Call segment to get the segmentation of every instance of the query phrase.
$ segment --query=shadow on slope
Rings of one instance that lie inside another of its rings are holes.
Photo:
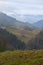
[[[43,49],[43,31],[39,31],[41,32],[38,34],[28,42],[28,49]]]
[[[10,33],[4,29],[0,29],[0,51],[13,50],[19,50],[17,49],[21,50],[25,49],[25,43],[20,41],[21,40],[17,40],[19,39],[14,35],[11,33]]]

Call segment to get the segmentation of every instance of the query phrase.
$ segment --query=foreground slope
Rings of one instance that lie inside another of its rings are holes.
[[[24,49],[25,47],[25,43],[20,41],[16,36],[10,33],[4,29],[0,29],[0,51],[13,50],[17,49],[21,50],[19,49]]]
[[[13,51],[3,52],[1,53],[0,51],[0,65],[43,65],[43,50],[29,50],[25,51]]]

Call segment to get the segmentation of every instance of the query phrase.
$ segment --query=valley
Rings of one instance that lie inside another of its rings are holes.
[[[38,24],[38,22],[33,24],[31,24],[27,22],[23,22],[16,20],[16,19],[9,16],[3,13],[1,13],[0,16],[0,65],[43,65],[43,26],[42,28],[43,24],[43,20],[41,20]],[[42,21],[42,23],[40,22]],[[41,23],[41,26],[40,24]]]

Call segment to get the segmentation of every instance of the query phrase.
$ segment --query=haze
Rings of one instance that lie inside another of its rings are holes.
[[[15,17],[19,20],[20,19],[24,19],[22,18],[26,16],[24,15],[43,15],[43,0],[0,0],[0,11],[5,13],[10,16],[14,16],[12,15],[17,16]],[[19,16],[19,17],[18,18],[18,16]]]

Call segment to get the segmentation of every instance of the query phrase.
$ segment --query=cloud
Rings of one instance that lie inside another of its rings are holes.
[[[0,11],[4,12],[10,15],[14,13],[22,15],[28,14],[27,15],[31,14],[38,15],[39,14],[43,15],[43,0],[0,0]]]

